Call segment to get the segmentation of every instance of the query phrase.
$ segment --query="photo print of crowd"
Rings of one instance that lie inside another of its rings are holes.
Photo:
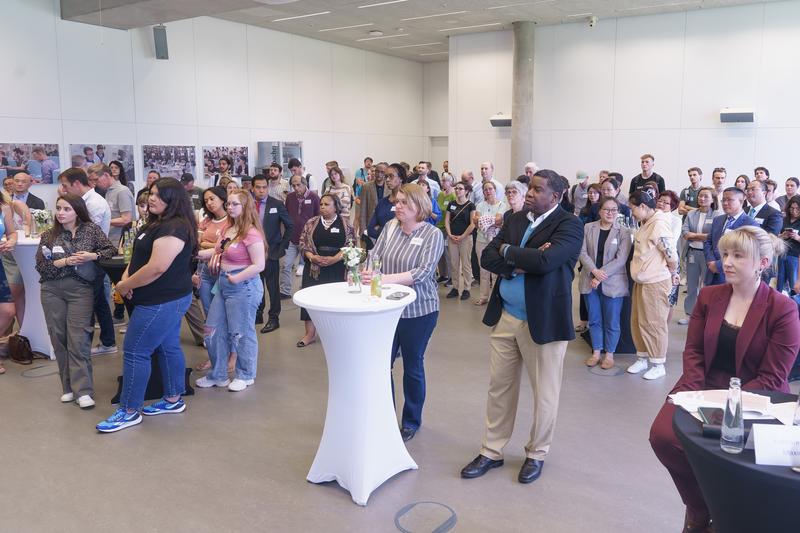
[[[233,177],[249,176],[248,147],[244,146],[203,146],[203,164],[204,176],[209,184],[216,182],[216,177],[224,172],[220,165],[220,159],[226,157],[230,160],[231,166],[226,171]]]
[[[52,184],[60,172],[59,144],[0,143],[0,180],[10,177],[22,172],[29,174],[32,178],[33,183],[44,184]]]
[[[162,177],[172,177],[179,180],[184,173],[195,174],[196,168],[195,146],[142,145],[144,168],[144,176],[151,170],[155,170],[159,172]]]
[[[99,144],[86,143],[82,144],[69,144],[69,150],[71,167],[86,169],[94,163],[103,163],[112,167],[112,172],[121,174],[124,178],[120,180],[126,184],[135,182],[134,151],[133,145]],[[113,161],[117,163],[112,165]]]

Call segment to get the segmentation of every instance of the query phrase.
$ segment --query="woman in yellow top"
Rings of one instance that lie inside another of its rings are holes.
[[[668,338],[668,318],[670,310],[669,297],[676,271],[678,262],[670,219],[671,215],[656,209],[656,197],[647,191],[635,191],[629,198],[632,215],[641,225],[634,235],[634,254],[630,266],[631,277],[635,283],[632,296],[631,331],[638,358],[636,362],[627,368],[627,372],[634,374],[647,370],[643,376],[645,379],[652,380],[664,377]],[[648,360],[654,365],[648,370]]]

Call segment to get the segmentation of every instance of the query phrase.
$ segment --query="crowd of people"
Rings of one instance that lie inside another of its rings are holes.
[[[533,387],[533,423],[518,481],[529,484],[540,476],[554,433],[567,343],[585,331],[589,345],[586,366],[612,370],[622,337],[628,332],[637,356],[626,372],[652,380],[664,378],[670,325],[683,286],[686,294],[678,325],[688,325],[683,372],[674,391],[726,387],[729,377],[739,376],[745,389],[786,390],[800,347],[798,259],[800,252],[800,200],[797,177],[786,180],[786,195],[775,198],[777,186],[764,166],[728,185],[726,169],[714,168],[710,187],[704,184],[701,168],[688,168],[688,186],[675,193],[654,170],[655,157],[646,153],[625,194],[622,173],[601,171],[595,184],[586,172],[577,172],[575,185],[554,171],[527,164],[523,174],[503,185],[495,177],[492,162],[481,163],[479,181],[466,169],[457,181],[446,163],[440,176],[426,160],[415,165],[365,160],[351,184],[336,161],[329,161],[321,185],[296,158],[289,161],[290,179],[283,178],[283,167],[275,162],[255,176],[240,181],[225,172],[205,191],[195,187],[192,175],[164,179],[152,170],[137,198],[103,162],[62,172],[54,226],[43,234],[35,262],[42,283],[42,301],[62,383],[62,401],[94,407],[91,356],[117,351],[107,279],[96,263],[118,253],[130,228],[134,233],[130,261],[114,291],[131,309],[124,339],[123,378],[119,410],[96,426],[99,432],[114,432],[141,423],[144,416],[184,412],[185,362],[178,335],[184,314],[197,341],[207,348],[209,359],[196,368],[207,373],[195,381],[199,388],[224,387],[237,393],[256,383],[259,349],[256,324],[263,335],[280,328],[281,301],[291,298],[296,274],[302,288],[345,280],[342,248],[352,242],[370,251],[362,281],[369,284],[378,263],[384,282],[413,286],[418,298],[405,308],[395,334],[391,358],[402,357],[404,405],[399,426],[403,440],[412,439],[421,426],[426,389],[424,355],[440,315],[440,287],[447,298],[469,299],[476,284],[475,306],[486,306],[483,322],[490,327],[491,374],[487,397],[486,428],[479,455],[460,472],[464,478],[476,478],[503,464],[503,450],[512,434],[524,365]],[[28,207],[35,201],[24,174],[16,174],[9,194],[0,199],[3,267],[0,271],[0,330],[7,330],[19,310],[15,308],[13,250],[17,232],[31,222]],[[670,472],[687,507],[686,523],[700,531],[711,520],[670,423],[673,405],[666,403],[653,424],[650,440],[657,455]],[[155,353],[162,374],[164,397],[144,407],[144,393]],[[307,310],[299,310],[305,333],[295,344],[300,349],[316,342],[316,330]],[[572,287],[577,274],[581,322],[573,328]],[[91,348],[92,321],[100,323],[100,344]]]

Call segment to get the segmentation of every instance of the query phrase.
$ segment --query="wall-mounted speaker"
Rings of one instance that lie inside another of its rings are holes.
[[[754,110],[747,108],[723,108],[720,112],[720,121],[723,123],[750,123],[754,122]]]
[[[156,55],[156,59],[163,60],[169,59],[166,28],[164,25],[153,26],[153,31],[154,43]]]

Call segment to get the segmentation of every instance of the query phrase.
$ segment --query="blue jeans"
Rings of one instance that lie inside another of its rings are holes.
[[[131,314],[124,340],[123,383],[119,406],[131,410],[141,410],[151,371],[151,358],[154,352],[158,352],[163,381],[164,397],[180,396],[184,391],[185,381],[185,359],[180,343],[180,330],[181,320],[192,302],[192,295],[189,293],[183,297],[157,305],[137,305]]]
[[[207,263],[200,263],[199,269],[200,285],[198,289],[198,295],[205,314],[207,317],[213,298],[212,289],[218,277],[212,275],[209,270]]]
[[[785,255],[779,259],[778,264],[777,286],[776,287],[778,291],[787,290],[792,291],[797,278],[798,260],[798,256],[793,256]]]
[[[94,333],[95,315],[100,326],[100,340],[103,346],[116,346],[116,340],[113,319],[109,303],[110,287],[110,283],[106,275],[100,275],[93,281],[94,295],[94,313],[91,320],[90,326],[92,330],[89,335],[91,343],[94,337]]]
[[[263,297],[264,288],[259,275],[235,284],[231,283],[223,271],[218,278],[218,293],[214,296],[206,321],[206,343],[212,365],[208,378],[214,381],[226,381],[228,374],[228,357],[230,352],[237,352],[235,377],[244,380],[255,379],[257,370],[258,342],[254,325],[256,311]],[[233,274],[241,270],[228,272]]]
[[[620,337],[620,319],[623,297],[617,297],[613,298],[603,295],[600,289],[594,289],[585,296],[588,313],[588,322],[593,350],[604,350],[609,353],[615,353]]]
[[[391,362],[392,368],[400,348],[403,360],[403,376],[404,404],[402,415],[401,427],[417,430],[421,425],[422,411],[426,393],[426,389],[424,365],[424,355],[426,348],[437,322],[439,311],[415,318],[400,318],[393,342]]]

